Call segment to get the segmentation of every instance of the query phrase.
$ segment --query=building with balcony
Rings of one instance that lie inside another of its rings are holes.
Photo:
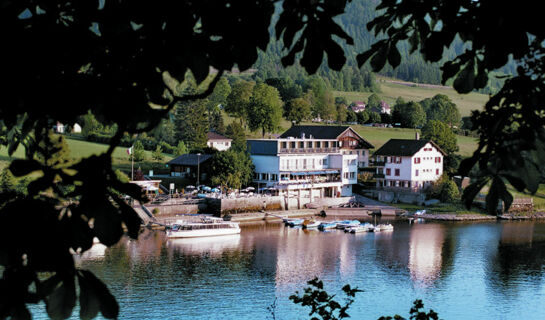
[[[368,162],[369,149],[374,147],[348,126],[293,126],[277,139],[259,139],[247,141],[248,149],[255,167],[254,182],[261,187],[274,188],[281,195],[295,194],[300,197],[310,197],[310,202],[314,198],[352,196],[352,185],[357,183],[358,165],[365,166]]]
[[[443,173],[443,160],[445,153],[431,140],[422,140],[392,139],[387,142],[373,154],[374,161],[371,161],[377,170],[375,176],[377,183],[377,189],[387,189],[395,191],[407,191],[418,192],[440,178]]]
[[[231,147],[232,139],[229,138],[215,132],[208,132],[207,135],[207,145],[208,147],[217,149],[219,151],[223,151],[227,150]]]

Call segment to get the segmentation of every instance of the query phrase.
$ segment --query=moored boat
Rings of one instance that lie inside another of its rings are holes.
[[[318,227],[318,229],[324,231],[322,230],[327,230],[336,228],[337,224],[337,222],[335,221],[331,222],[322,222]]]
[[[350,227],[357,226],[361,224],[360,221],[356,220],[346,220],[338,222],[336,228],[339,229],[345,229],[346,227]]]
[[[389,224],[380,224],[374,227],[379,229],[379,231],[393,231],[394,229],[393,225]]]
[[[191,222],[183,220],[177,220],[166,232],[167,238],[186,238],[197,237],[216,236],[238,234],[240,233],[240,228],[237,222],[224,221],[223,219],[213,218],[204,218],[199,222]]]
[[[286,224],[291,227],[297,226],[301,226],[305,220],[304,219],[300,219],[294,218],[296,219],[289,219]]]
[[[318,228],[318,227],[321,223],[320,221],[310,220],[304,220],[302,224],[303,228],[308,229],[314,229]]]

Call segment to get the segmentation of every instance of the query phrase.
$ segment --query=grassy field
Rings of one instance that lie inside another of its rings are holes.
[[[458,107],[462,116],[469,116],[472,110],[480,110],[489,99],[488,95],[478,93],[462,94],[458,94],[453,88],[437,88],[439,87],[429,88],[412,86],[390,83],[390,79],[378,77],[381,91],[378,95],[385,101],[391,105],[393,105],[398,97],[402,97],[406,101],[420,101],[426,98],[430,98],[438,94],[443,94],[448,96]],[[369,92],[352,92],[334,91],[332,95],[344,97],[350,102],[355,101],[367,101],[368,97],[373,93]]]
[[[81,140],[67,138],[66,140],[70,151],[71,158],[76,159],[89,156],[93,154],[100,154],[106,152],[108,145],[90,142]],[[114,167],[124,169],[128,169],[130,172],[130,159],[127,153],[127,148],[123,147],[118,147],[114,150],[113,157]],[[146,162],[140,163],[135,163],[135,167],[142,166],[143,171],[145,169],[158,167],[173,158],[168,154],[164,154],[164,160],[159,162],[150,160],[152,159],[152,151],[145,151]],[[5,147],[0,147],[0,169],[1,169],[8,165],[11,160]],[[19,147],[14,154],[12,158],[24,158],[24,151],[22,147]]]

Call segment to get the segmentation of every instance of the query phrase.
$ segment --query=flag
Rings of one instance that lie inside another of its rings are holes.
[[[132,150],[133,148],[131,145],[131,147],[127,149],[127,154],[130,155],[132,154]]]

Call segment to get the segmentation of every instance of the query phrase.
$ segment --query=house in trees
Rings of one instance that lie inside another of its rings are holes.
[[[304,198],[308,203],[317,198],[345,196],[352,196],[352,186],[357,183],[358,166],[368,166],[369,149],[374,147],[349,126],[293,126],[276,139],[259,139],[247,141],[248,150],[255,166],[255,173],[253,181],[260,187],[272,189],[279,194],[288,197],[297,197],[299,205]]]
[[[362,112],[365,111],[366,107],[365,103],[361,101],[355,101],[350,105],[350,109],[356,113]]]
[[[384,101],[381,101],[380,107],[381,105],[381,109],[380,113],[387,114],[391,115],[391,108],[389,104]]]
[[[208,132],[207,135],[207,146],[213,148],[217,149],[219,151],[223,151],[227,150],[231,147],[232,141],[233,140],[229,138],[215,132]]]
[[[380,148],[373,154],[374,164],[377,167],[375,176],[377,183],[377,189],[418,192],[427,187],[433,182],[439,179],[443,173],[443,160],[445,153],[431,140],[391,139]]]

